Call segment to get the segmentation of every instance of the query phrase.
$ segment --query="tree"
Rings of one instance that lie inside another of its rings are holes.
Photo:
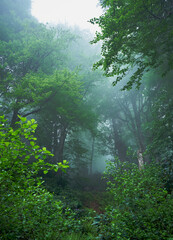
[[[61,76],[60,78],[64,84],[62,87],[57,90],[57,93],[49,102],[42,113],[38,115],[38,122],[40,121],[41,124],[38,129],[40,132],[40,137],[39,137],[41,146],[44,143],[54,154],[54,162],[62,162],[65,142],[67,135],[71,135],[71,131],[75,130],[77,128],[88,129],[92,132],[94,127],[97,120],[96,114],[92,111],[91,107],[83,100],[85,91],[79,75],[76,71],[72,72],[65,70],[61,72]],[[43,135],[46,138],[42,138]],[[49,136],[49,139],[46,137]]]
[[[0,101],[2,105],[1,111],[11,120],[11,126],[15,127],[15,122],[18,121],[18,115],[27,116],[42,110],[45,106],[56,94],[58,88],[60,88],[63,83],[60,78],[61,73],[57,73],[68,65],[66,65],[68,44],[73,40],[73,35],[68,32],[70,31],[57,28],[49,27],[39,23],[33,19],[30,13],[31,1],[26,0],[24,4],[21,0],[10,1],[10,0],[0,2],[1,6],[2,15],[0,19],[2,23],[0,42],[0,81]]]
[[[165,74],[169,71],[173,70],[173,40],[172,36],[173,32],[173,0],[149,0],[145,1],[141,0],[137,1],[133,0],[102,0],[101,4],[105,11],[99,18],[90,19],[90,23],[97,24],[101,27],[101,33],[96,32],[96,36],[92,43],[97,43],[98,41],[102,41],[102,59],[97,62],[94,66],[96,68],[101,65],[107,76],[116,76],[115,84],[123,78],[128,73],[129,69],[136,68],[129,81],[123,89],[131,88],[134,83],[139,87],[144,71],[145,72],[152,68],[157,68],[163,65],[162,74]]]
[[[91,48],[90,44],[86,41],[83,35],[79,42],[80,35],[77,39],[69,32],[71,31],[63,26],[52,27],[39,24],[27,15],[27,19],[18,18],[18,22],[14,21],[16,28],[13,34],[8,34],[8,30],[12,33],[11,25],[8,23],[9,28],[3,27],[9,37],[5,38],[1,35],[0,48],[1,63],[0,70],[1,75],[0,90],[0,102],[1,106],[0,111],[8,117],[12,127],[16,127],[15,122],[19,120],[18,115],[25,117],[36,117],[39,123],[37,134],[40,145],[45,146],[54,153],[54,162],[62,162],[64,153],[65,142],[68,135],[76,128],[90,129],[93,132],[93,126],[96,121],[96,116],[87,102],[87,95],[94,80],[99,78],[96,72],[92,73],[91,68],[92,64],[89,60],[90,55],[88,53]],[[16,10],[14,6],[5,6],[9,4],[8,0],[6,5],[4,1],[2,5],[5,10],[1,20],[6,19],[7,15],[12,18],[12,14],[9,8],[13,9],[15,21],[16,19]],[[69,50],[69,45],[74,39],[76,40]],[[76,69],[80,63],[82,66],[78,72]],[[87,48],[83,48],[83,43]],[[85,54],[83,54],[83,49],[85,49]],[[76,56],[78,52],[80,56]],[[74,48],[79,51],[74,51]]]
[[[62,74],[62,79],[65,79],[64,85],[59,89],[56,95],[47,105],[42,113],[39,112],[36,116],[39,122],[38,133],[41,137],[38,137],[40,145],[45,145],[55,154],[54,161],[62,161],[64,157],[69,159],[71,164],[76,158],[78,162],[82,162],[83,156],[77,151],[77,147],[72,142],[74,141],[78,145],[84,145],[80,132],[90,131],[92,134],[87,134],[87,138],[95,134],[97,123],[97,115],[95,112],[95,107],[92,98],[93,94],[93,89],[98,82],[100,81],[101,75],[100,71],[92,72],[92,66],[91,59],[95,58],[96,52],[98,52],[95,47],[91,47],[86,38],[87,34],[78,30],[73,30],[71,35],[76,34],[76,38],[71,44],[68,51],[69,57],[67,63],[68,67],[71,71],[64,70],[64,77]],[[79,132],[79,135],[75,134]],[[76,154],[77,157],[73,156]]]
[[[1,71],[1,80],[0,89],[2,106],[4,106],[3,110],[5,114],[11,114],[11,125],[14,126],[14,123],[18,120],[17,115],[27,116],[42,109],[45,104],[57,93],[57,88],[59,88],[62,83],[60,77],[57,71],[61,69],[65,66],[66,57],[64,48],[66,48],[71,38],[69,32],[58,29],[48,29],[43,25],[30,22],[17,34],[21,37],[18,39],[14,39],[8,42],[4,41],[0,41]]]
[[[23,23],[29,20],[34,18],[31,15],[31,0],[1,0],[0,3],[0,39],[6,41],[8,41],[14,38],[14,36],[19,37],[17,34],[20,32],[23,27]]]
[[[44,239],[46,235],[48,239],[56,239],[60,232],[60,230],[63,226],[62,205],[60,201],[55,201],[52,194],[51,194],[44,189],[42,185],[43,181],[38,175],[38,171],[42,171],[46,174],[50,170],[58,171],[58,168],[67,168],[68,166],[65,162],[60,164],[50,164],[49,162],[52,155],[45,147],[41,148],[37,145],[35,136],[34,135],[37,124],[34,118],[27,122],[26,118],[20,118],[21,121],[17,123],[19,127],[15,130],[10,127],[2,115],[0,118],[0,159],[1,157],[0,166],[0,196],[1,194],[0,203],[0,221],[1,225],[0,230],[2,239]]]
[[[107,146],[110,151],[110,154],[113,156],[117,155],[121,161],[125,161],[129,159],[127,155],[128,147],[132,148],[134,152],[140,149],[143,153],[146,148],[146,133],[144,130],[144,126],[148,120],[150,122],[150,112],[148,112],[149,106],[149,98],[148,94],[150,91],[145,86],[144,82],[139,90],[133,88],[131,91],[120,91],[121,86],[122,88],[122,83],[117,85],[116,88],[112,88],[111,82],[107,82],[99,86],[97,86],[97,90],[95,91],[94,102],[98,101],[97,102],[97,109],[99,116],[99,125],[103,132],[103,141],[102,145]]]

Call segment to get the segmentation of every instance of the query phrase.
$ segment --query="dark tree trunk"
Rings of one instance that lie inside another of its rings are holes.
[[[89,172],[91,176],[92,173],[92,167],[93,163],[94,151],[95,141],[95,137],[93,137],[92,140],[91,153],[90,163],[89,168]]]
[[[117,152],[118,156],[121,161],[126,161],[127,159],[127,154],[126,156],[127,151],[127,147],[126,146],[122,140],[118,131],[118,127],[116,123],[115,119],[112,119],[112,123],[113,129],[114,138],[115,152]]]
[[[54,163],[56,164],[64,161],[63,157],[65,141],[67,134],[67,124],[65,123],[62,124],[58,123],[54,123],[53,134],[53,139],[52,143],[53,147],[52,146],[54,157]],[[56,174],[55,172],[55,176],[57,180],[58,185],[59,184],[62,185],[64,184],[63,177],[61,169],[60,168]]]
[[[20,120],[18,116],[19,114],[18,110],[19,111],[18,109],[14,109],[12,117],[10,126],[14,129],[17,127],[15,123]]]
[[[56,123],[54,123],[53,136],[53,146],[54,162],[56,162],[54,163],[63,162],[63,158],[64,146],[67,133],[67,124],[62,125],[64,124],[59,125]]]

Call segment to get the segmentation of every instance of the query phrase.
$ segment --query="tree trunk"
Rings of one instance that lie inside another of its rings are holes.
[[[53,144],[52,151],[54,155],[54,159],[53,157],[54,161],[55,165],[58,161],[58,128],[57,123],[54,123],[53,126]]]
[[[112,119],[113,132],[114,136],[114,139],[115,153],[117,149],[118,156],[121,161],[126,161],[127,159],[127,154],[126,156],[127,151],[127,147],[126,146],[122,140],[118,131],[118,127],[116,123],[115,119]]]
[[[56,164],[62,162],[63,162],[64,159],[63,158],[64,146],[67,133],[67,125],[66,123],[62,124],[54,123],[53,140],[53,145],[54,163]],[[63,185],[64,183],[62,176],[62,172],[60,168],[57,173],[55,175],[58,184]]]
[[[14,129],[16,128],[16,124],[15,123],[20,120],[18,116],[19,112],[18,113],[19,110],[18,109],[14,109],[12,117],[10,126]]]
[[[94,151],[95,141],[95,137],[93,137],[92,140],[91,153],[90,163],[89,168],[89,172],[91,176],[92,174],[92,167],[93,163]]]
[[[136,126],[136,136],[139,148],[141,149],[141,152],[144,152],[145,148],[144,143],[144,137],[142,133],[141,124],[141,118],[139,109],[137,109],[136,99],[133,99],[132,97],[132,105],[134,113],[135,122]]]
[[[63,124],[65,125],[61,125],[60,134],[58,144],[58,162],[63,162],[63,156],[65,141],[67,134],[67,124]]]
[[[144,167],[144,162],[142,152],[141,150],[138,150],[137,154],[138,156],[138,162],[139,168],[141,171]]]

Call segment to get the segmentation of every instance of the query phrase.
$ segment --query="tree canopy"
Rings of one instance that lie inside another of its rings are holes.
[[[123,78],[127,74],[129,70],[133,69],[133,74],[124,88],[131,88],[134,82],[139,87],[144,72],[148,71],[152,68],[157,68],[160,66],[165,66],[162,70],[163,75],[172,70],[173,68],[173,0],[137,0],[139,1],[131,0],[101,0],[101,5],[105,10],[103,14],[98,18],[91,19],[90,22],[94,24],[98,24],[101,28],[101,33],[97,32],[95,38],[91,43],[97,43],[98,41],[102,41],[102,59],[97,62],[94,66],[96,68],[101,65],[107,76],[116,76],[115,84]]]

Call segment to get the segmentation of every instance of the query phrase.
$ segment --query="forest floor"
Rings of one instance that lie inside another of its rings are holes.
[[[110,195],[109,197],[106,191],[89,191],[85,192],[83,191],[81,192],[82,198],[80,199],[84,208],[88,208],[93,210],[97,213],[99,214],[104,213],[105,209],[105,207],[110,199]]]

